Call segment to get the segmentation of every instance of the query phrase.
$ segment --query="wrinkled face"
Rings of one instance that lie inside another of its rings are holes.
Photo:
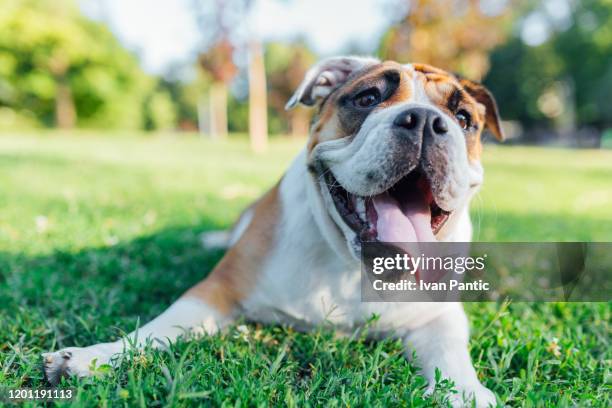
[[[341,231],[354,254],[358,253],[361,241],[402,242],[422,242],[443,239],[453,227],[453,223],[482,183],[483,173],[480,163],[481,147],[480,135],[486,123],[501,137],[495,104],[487,91],[477,84],[460,79],[442,70],[422,64],[401,65],[394,62],[345,59],[319,68],[308,77],[296,96],[303,102],[317,105],[308,146],[308,164],[330,216]]]

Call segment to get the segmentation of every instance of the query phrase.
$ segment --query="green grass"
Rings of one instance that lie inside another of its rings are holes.
[[[82,346],[113,339],[163,311],[182,292],[207,274],[223,254],[206,252],[199,245],[198,234],[205,230],[229,226],[242,207],[276,181],[301,143],[276,141],[265,155],[251,156],[244,141],[217,143],[185,138],[98,137],[94,135],[64,136],[52,132],[41,137],[0,137],[0,387],[43,387],[39,353],[67,346]],[[432,398],[423,398],[424,381],[402,356],[400,344],[394,341],[371,343],[362,338],[338,339],[326,326],[311,334],[296,333],[289,328],[247,325],[247,330],[234,328],[224,334],[176,344],[168,351],[151,351],[122,363],[120,368],[101,378],[65,381],[78,389],[77,406],[287,405],[364,406],[428,406],[441,404],[450,385],[444,383]],[[481,380],[510,406],[610,406],[610,304],[534,304],[518,303],[509,305],[467,304],[472,326],[471,353]],[[612,240],[612,151],[578,151],[486,146],[485,155],[486,183],[473,208],[476,239],[486,241]],[[560,353],[553,351],[556,340]]]

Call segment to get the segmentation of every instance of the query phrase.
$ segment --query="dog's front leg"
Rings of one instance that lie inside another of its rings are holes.
[[[215,289],[215,279],[207,279],[196,286],[171,305],[167,310],[144,326],[115,342],[97,344],[87,347],[72,347],[53,352],[43,354],[44,373],[47,379],[51,384],[56,385],[62,377],[75,375],[81,377],[92,375],[92,366],[95,362],[96,366],[112,363],[111,359],[122,354],[131,347],[142,348],[148,341],[154,348],[166,345],[181,335],[189,332],[214,334],[223,326],[230,322],[232,314],[215,303],[214,293]]]
[[[62,376],[74,375],[87,376],[92,374],[90,367],[95,359],[97,365],[112,363],[112,357],[125,352],[127,347],[133,345],[141,347],[149,341],[156,347],[174,339],[188,330],[212,334],[233,320],[241,301],[256,283],[260,268],[267,253],[269,243],[274,241],[275,228],[270,227],[278,221],[280,211],[278,185],[264,195],[252,208],[253,216],[248,216],[246,221],[255,220],[247,226],[240,226],[242,234],[236,244],[230,249],[208,277],[193,287],[163,313],[152,321],[126,337],[115,342],[98,344],[82,348],[68,348],[55,352],[43,354],[43,359],[45,375],[52,384],[58,383]]]
[[[471,406],[470,401],[476,399],[476,407],[496,406],[496,400],[494,394],[479,382],[468,351],[468,321],[461,305],[457,303],[448,311],[423,326],[409,332],[404,338],[409,358],[412,358],[412,351],[416,354],[416,363],[421,369],[429,384],[428,392],[432,392],[435,387],[435,371],[439,368],[443,378],[448,378],[453,381],[458,392],[449,399],[453,406]]]

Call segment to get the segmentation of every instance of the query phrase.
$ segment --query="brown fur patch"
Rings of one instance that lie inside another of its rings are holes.
[[[436,74],[448,76],[450,74],[449,73],[441,69],[427,64],[419,63],[416,63],[412,64],[415,71],[420,72],[424,74]]]
[[[480,132],[466,136],[466,145],[468,156],[469,162],[479,161],[481,157],[482,153],[482,145]]]
[[[269,253],[275,239],[275,227],[280,217],[279,183],[269,191],[254,205],[252,221],[238,241],[225,255],[208,277],[188,290],[183,296],[188,297],[197,297],[216,309],[223,314],[230,314],[256,284],[260,269]]]
[[[466,145],[469,161],[475,161],[480,160],[482,150],[481,135],[485,122],[485,107],[471,95],[457,79],[455,76],[440,69],[423,64],[415,64],[415,70],[418,74],[417,77],[423,86],[428,97],[438,108],[453,118],[457,111],[463,109],[469,113],[475,126],[474,130],[466,134]],[[454,111],[449,110],[449,105],[453,105]]]
[[[316,116],[313,124],[307,147],[308,152],[311,152],[317,144],[327,141],[346,137],[352,134],[352,130],[342,125],[342,121],[338,118],[337,103],[342,96],[354,92],[356,88],[367,82],[372,82],[381,79],[385,73],[391,70],[396,70],[400,76],[400,84],[393,94],[386,100],[376,107],[377,110],[409,99],[411,94],[411,79],[409,74],[406,69],[396,62],[390,61],[386,61],[382,63],[368,68],[338,88],[323,104],[319,112]]]
[[[399,70],[400,76],[400,82],[398,87],[391,97],[390,97],[379,105],[377,109],[388,107],[393,105],[399,103],[409,100],[413,93],[412,84],[412,77],[411,72],[407,71],[404,67],[399,66],[397,63],[395,67]]]
[[[484,107],[483,117],[489,130],[492,132],[499,141],[503,141],[505,138],[501,124],[501,120],[495,99],[489,91],[482,85],[466,79],[461,79],[460,81],[465,90],[480,104]]]
[[[312,126],[312,130],[307,143],[307,148],[308,152],[312,151],[316,145],[322,141],[331,140],[334,138],[323,138],[320,136],[330,134],[337,138],[344,137],[341,134],[341,129],[335,127],[337,121],[332,121],[336,114],[335,104],[333,100],[327,102],[316,117]]]

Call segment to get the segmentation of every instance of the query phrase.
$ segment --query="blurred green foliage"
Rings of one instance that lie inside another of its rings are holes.
[[[486,1],[463,2],[459,0],[421,0],[410,3],[406,15],[389,17],[389,26],[379,43],[379,56],[404,62],[415,61],[430,63],[483,81],[496,96],[504,119],[520,121],[523,130],[546,129],[571,133],[584,127],[592,127],[598,134],[612,127],[612,108],[608,98],[612,93],[612,0],[514,0],[494,12],[483,10]],[[242,70],[229,85],[227,100],[227,127],[234,132],[248,131],[247,75],[244,64],[245,51],[236,52],[214,76],[203,57],[197,55],[176,70],[195,69],[196,76],[169,71],[163,78],[150,75],[141,70],[138,59],[121,44],[104,23],[92,21],[81,14],[76,0],[3,0],[0,16],[0,130],[39,127],[166,130],[171,129],[196,130],[201,118],[209,113],[208,88],[222,74]],[[265,43],[265,62],[267,81],[268,127],[271,134],[306,134],[310,112],[301,109],[284,112],[284,104],[298,85],[307,70],[318,58],[301,37],[282,42]],[[538,40],[527,28],[534,23],[545,36]],[[242,2],[226,1],[227,7],[241,7]],[[211,28],[201,24],[202,35],[206,37]],[[406,0],[396,0],[398,6]]]
[[[21,118],[28,118],[28,123],[36,123],[46,126],[112,128],[134,129],[142,128],[147,118],[156,127],[173,127],[175,119],[173,103],[167,93],[154,91],[156,80],[142,71],[136,58],[122,46],[105,25],[87,19],[81,15],[73,0],[3,0],[0,16],[0,103],[5,116],[0,115],[0,124],[6,127],[24,122]]]
[[[525,2],[526,6],[516,10],[514,35],[507,42],[493,51],[491,55],[491,67],[484,82],[492,91],[500,102],[503,117],[520,121],[524,127],[562,125],[568,120],[579,126],[594,126],[601,129],[612,125],[612,105],[609,98],[612,93],[612,0],[586,0],[566,3],[571,10],[567,18],[557,18],[550,8],[555,6],[554,2],[541,0]],[[547,33],[542,43],[527,45],[524,32],[520,29],[529,17],[536,18]]]
[[[292,134],[300,136],[305,136],[304,129],[299,129],[304,122],[308,126],[310,114],[308,109],[302,108],[285,111],[284,106],[300,83],[308,69],[316,62],[317,57],[301,39],[291,43],[273,42],[265,44],[265,65],[267,81],[268,127],[270,134]],[[228,100],[228,127],[231,132],[248,132],[248,105],[246,97],[241,98],[230,94]]]

